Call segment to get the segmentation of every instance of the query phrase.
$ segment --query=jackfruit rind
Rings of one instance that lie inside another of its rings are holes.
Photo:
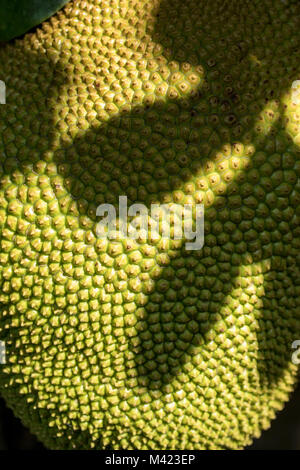
[[[298,366],[292,362],[292,343],[299,338],[299,146],[300,142],[298,88],[300,50],[299,3],[292,1],[197,1],[93,0],[72,2],[33,33],[0,49],[0,78],[7,84],[7,104],[0,107],[1,163],[0,216],[0,278],[1,288],[0,339],[5,341],[7,363],[0,367],[0,391],[17,416],[50,448],[177,449],[237,449],[246,446],[265,429],[290,396],[297,379]],[[205,207],[205,243],[201,251],[186,251],[184,240],[103,240],[96,238],[96,207],[103,202],[117,206],[119,195],[127,195],[129,203],[203,203]]]
[[[66,4],[68,0],[31,0],[29,3],[28,0],[2,0],[0,7],[0,41],[7,41],[23,34],[35,26],[41,23],[55,13]]]

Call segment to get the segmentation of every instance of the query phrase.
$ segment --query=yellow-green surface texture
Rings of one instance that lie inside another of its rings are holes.
[[[54,449],[240,449],[260,435],[288,399],[295,386],[298,366],[292,363],[292,342],[300,338],[299,288],[299,224],[300,88],[300,5],[298,1],[200,0],[84,0],[70,2],[66,7],[25,37],[0,47],[0,79],[6,82],[7,105],[0,105],[0,340],[5,341],[7,362],[0,367],[0,390],[10,407],[45,445]],[[142,238],[107,241],[96,237],[96,207],[103,202],[117,206],[119,196],[127,195],[129,204],[138,202],[150,207],[151,203],[205,204],[205,240],[202,250],[187,252],[184,240]]]

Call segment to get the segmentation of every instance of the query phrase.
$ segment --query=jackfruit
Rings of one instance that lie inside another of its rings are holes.
[[[300,6],[298,1],[264,0],[184,0],[76,0],[32,32],[0,48],[0,79],[6,83],[6,105],[0,106],[1,166],[0,210],[0,250],[0,338],[6,346],[6,364],[0,366],[0,392],[14,412],[50,449],[241,449],[253,441],[284,406],[297,381],[298,365],[292,359],[292,344],[300,338],[299,285],[299,206],[300,104],[299,96],[300,48]],[[97,237],[97,207],[104,202],[118,208],[119,196],[127,196],[129,204],[204,204],[204,245],[200,250],[187,250],[184,238],[143,236],[136,240],[129,237],[113,239]]]
[[[69,0],[48,0],[44,1],[38,0],[33,0],[29,2],[26,0],[2,0],[0,8],[0,41],[7,41],[21,35],[48,18],[52,15]]]

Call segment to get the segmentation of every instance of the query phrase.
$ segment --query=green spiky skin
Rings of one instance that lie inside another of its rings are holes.
[[[0,8],[0,41],[7,41],[23,34],[35,26],[38,25],[55,13],[66,4],[68,0],[30,0],[30,3],[26,0],[2,0]]]
[[[298,367],[292,360],[292,342],[300,338],[299,301],[299,185],[300,106],[297,100],[297,82],[300,70],[300,4],[293,1],[207,1],[84,0],[72,2],[33,33],[0,49],[0,78],[7,84],[7,104],[0,106],[1,184],[0,189],[0,339],[6,342],[7,363],[0,367],[0,391],[17,416],[50,448],[177,449],[240,449],[260,435],[288,399],[296,383]],[[144,239],[103,240],[96,237],[96,207],[103,202],[117,206],[119,195],[127,195],[129,203],[202,203],[205,207],[205,241],[202,250],[187,252],[184,240]]]

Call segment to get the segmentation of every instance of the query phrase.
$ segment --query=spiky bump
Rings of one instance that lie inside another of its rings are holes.
[[[299,313],[299,108],[292,86],[299,71],[299,6],[297,2],[265,1],[200,2],[195,0],[151,2],[140,1],[74,1],[34,32],[0,49],[0,78],[7,83],[7,105],[0,108],[1,162],[0,223],[1,230],[0,259],[1,302],[0,331],[7,347],[7,364],[0,368],[1,393],[23,422],[50,448],[181,449],[241,448],[260,435],[287,399],[296,382],[297,366],[291,363],[291,344],[300,334]],[[127,195],[129,203],[203,203],[205,207],[205,244],[201,251],[186,251],[184,240],[147,239],[106,241],[96,238],[96,207],[103,202],[117,205],[119,195]]]

